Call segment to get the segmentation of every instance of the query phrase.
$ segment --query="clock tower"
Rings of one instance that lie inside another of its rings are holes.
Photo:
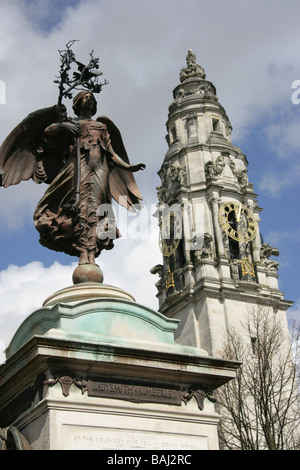
[[[156,284],[159,303],[159,311],[168,317],[180,319],[177,342],[206,349],[213,356],[220,350],[226,328],[237,325],[250,308],[256,305],[267,305],[275,310],[286,324],[286,310],[291,304],[278,288],[278,263],[270,257],[279,255],[278,250],[264,242],[259,227],[261,209],[258,204],[257,197],[247,175],[247,159],[240,149],[233,145],[231,138],[232,127],[225,110],[219,102],[215,86],[207,79],[203,68],[197,64],[195,54],[189,49],[186,59],[186,66],[180,70],[180,84],[173,90],[173,101],[169,107],[168,119],[166,124],[168,148],[159,173],[162,185],[157,188],[159,201],[156,214],[160,228],[160,246],[162,253],[162,263],[152,268],[151,272],[160,276]]]

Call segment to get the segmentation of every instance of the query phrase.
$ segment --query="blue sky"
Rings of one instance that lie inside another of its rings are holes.
[[[39,31],[43,35],[47,36],[60,25],[63,20],[67,10],[70,8],[75,8],[79,5],[81,0],[54,0],[50,1],[46,0],[25,0],[23,4],[23,12],[33,28]]]
[[[266,242],[280,249],[279,286],[288,299],[296,303],[288,317],[300,319],[299,267],[300,235],[299,208],[300,184],[300,106],[292,103],[292,82],[300,79],[300,32],[299,27],[300,5],[298,0],[242,0],[217,0],[210,2],[199,0],[152,0],[88,0],[82,1],[2,0],[0,24],[0,78],[6,85],[6,104],[0,104],[0,142],[32,110],[55,104],[58,90],[53,82],[59,67],[58,51],[71,39],[80,39],[76,46],[76,55],[84,61],[93,48],[100,61],[100,66],[109,82],[98,99],[98,114],[108,115],[120,127],[131,162],[145,162],[148,169],[137,177],[148,212],[157,201],[155,188],[159,185],[158,172],[167,149],[165,138],[168,107],[172,101],[172,91],[179,82],[179,71],[184,66],[187,49],[193,49],[209,80],[216,86],[219,100],[226,110],[233,127],[232,140],[246,155],[249,162],[248,174],[262,208],[260,228]],[[27,181],[10,189],[0,189],[0,292],[1,300],[0,323],[0,363],[1,352],[22,320],[52,292],[71,284],[74,259],[39,246],[37,233],[32,222],[33,209],[46,188]],[[118,285],[134,294],[137,300],[157,309],[155,277],[148,273],[151,267],[161,261],[155,228],[151,237],[134,240],[120,239],[112,252],[103,254],[100,264],[104,272],[106,283]]]

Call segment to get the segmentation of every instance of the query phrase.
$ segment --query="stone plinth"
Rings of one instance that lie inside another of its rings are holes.
[[[30,315],[18,329],[7,350],[7,362],[0,367],[0,428],[13,424],[27,438],[33,450],[102,449],[150,449],[159,450],[218,449],[217,426],[219,416],[214,409],[213,390],[234,377],[238,364],[209,357],[205,351],[195,348],[176,344],[173,337],[179,323],[136,303],[130,294],[111,286],[88,283],[64,289],[46,300],[43,307]]]

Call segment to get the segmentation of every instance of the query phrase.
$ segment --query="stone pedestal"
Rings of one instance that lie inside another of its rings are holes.
[[[213,394],[214,390],[234,377],[238,364],[209,357],[205,351],[195,348],[176,344],[173,337],[179,323],[136,303],[131,295],[115,287],[91,283],[81,283],[56,293],[44,302],[43,307],[30,315],[18,329],[7,350],[7,362],[0,367],[0,427],[15,426],[27,439],[33,450],[104,449],[124,450],[136,449],[169,450],[218,449],[217,428],[219,417],[215,410]]]

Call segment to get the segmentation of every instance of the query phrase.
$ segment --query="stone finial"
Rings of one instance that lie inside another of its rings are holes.
[[[180,74],[180,81],[183,82],[188,79],[191,78],[200,78],[205,79],[206,77],[203,67],[202,67],[196,63],[196,57],[192,50],[190,49],[189,49],[187,54],[186,59],[187,66],[181,69]]]

